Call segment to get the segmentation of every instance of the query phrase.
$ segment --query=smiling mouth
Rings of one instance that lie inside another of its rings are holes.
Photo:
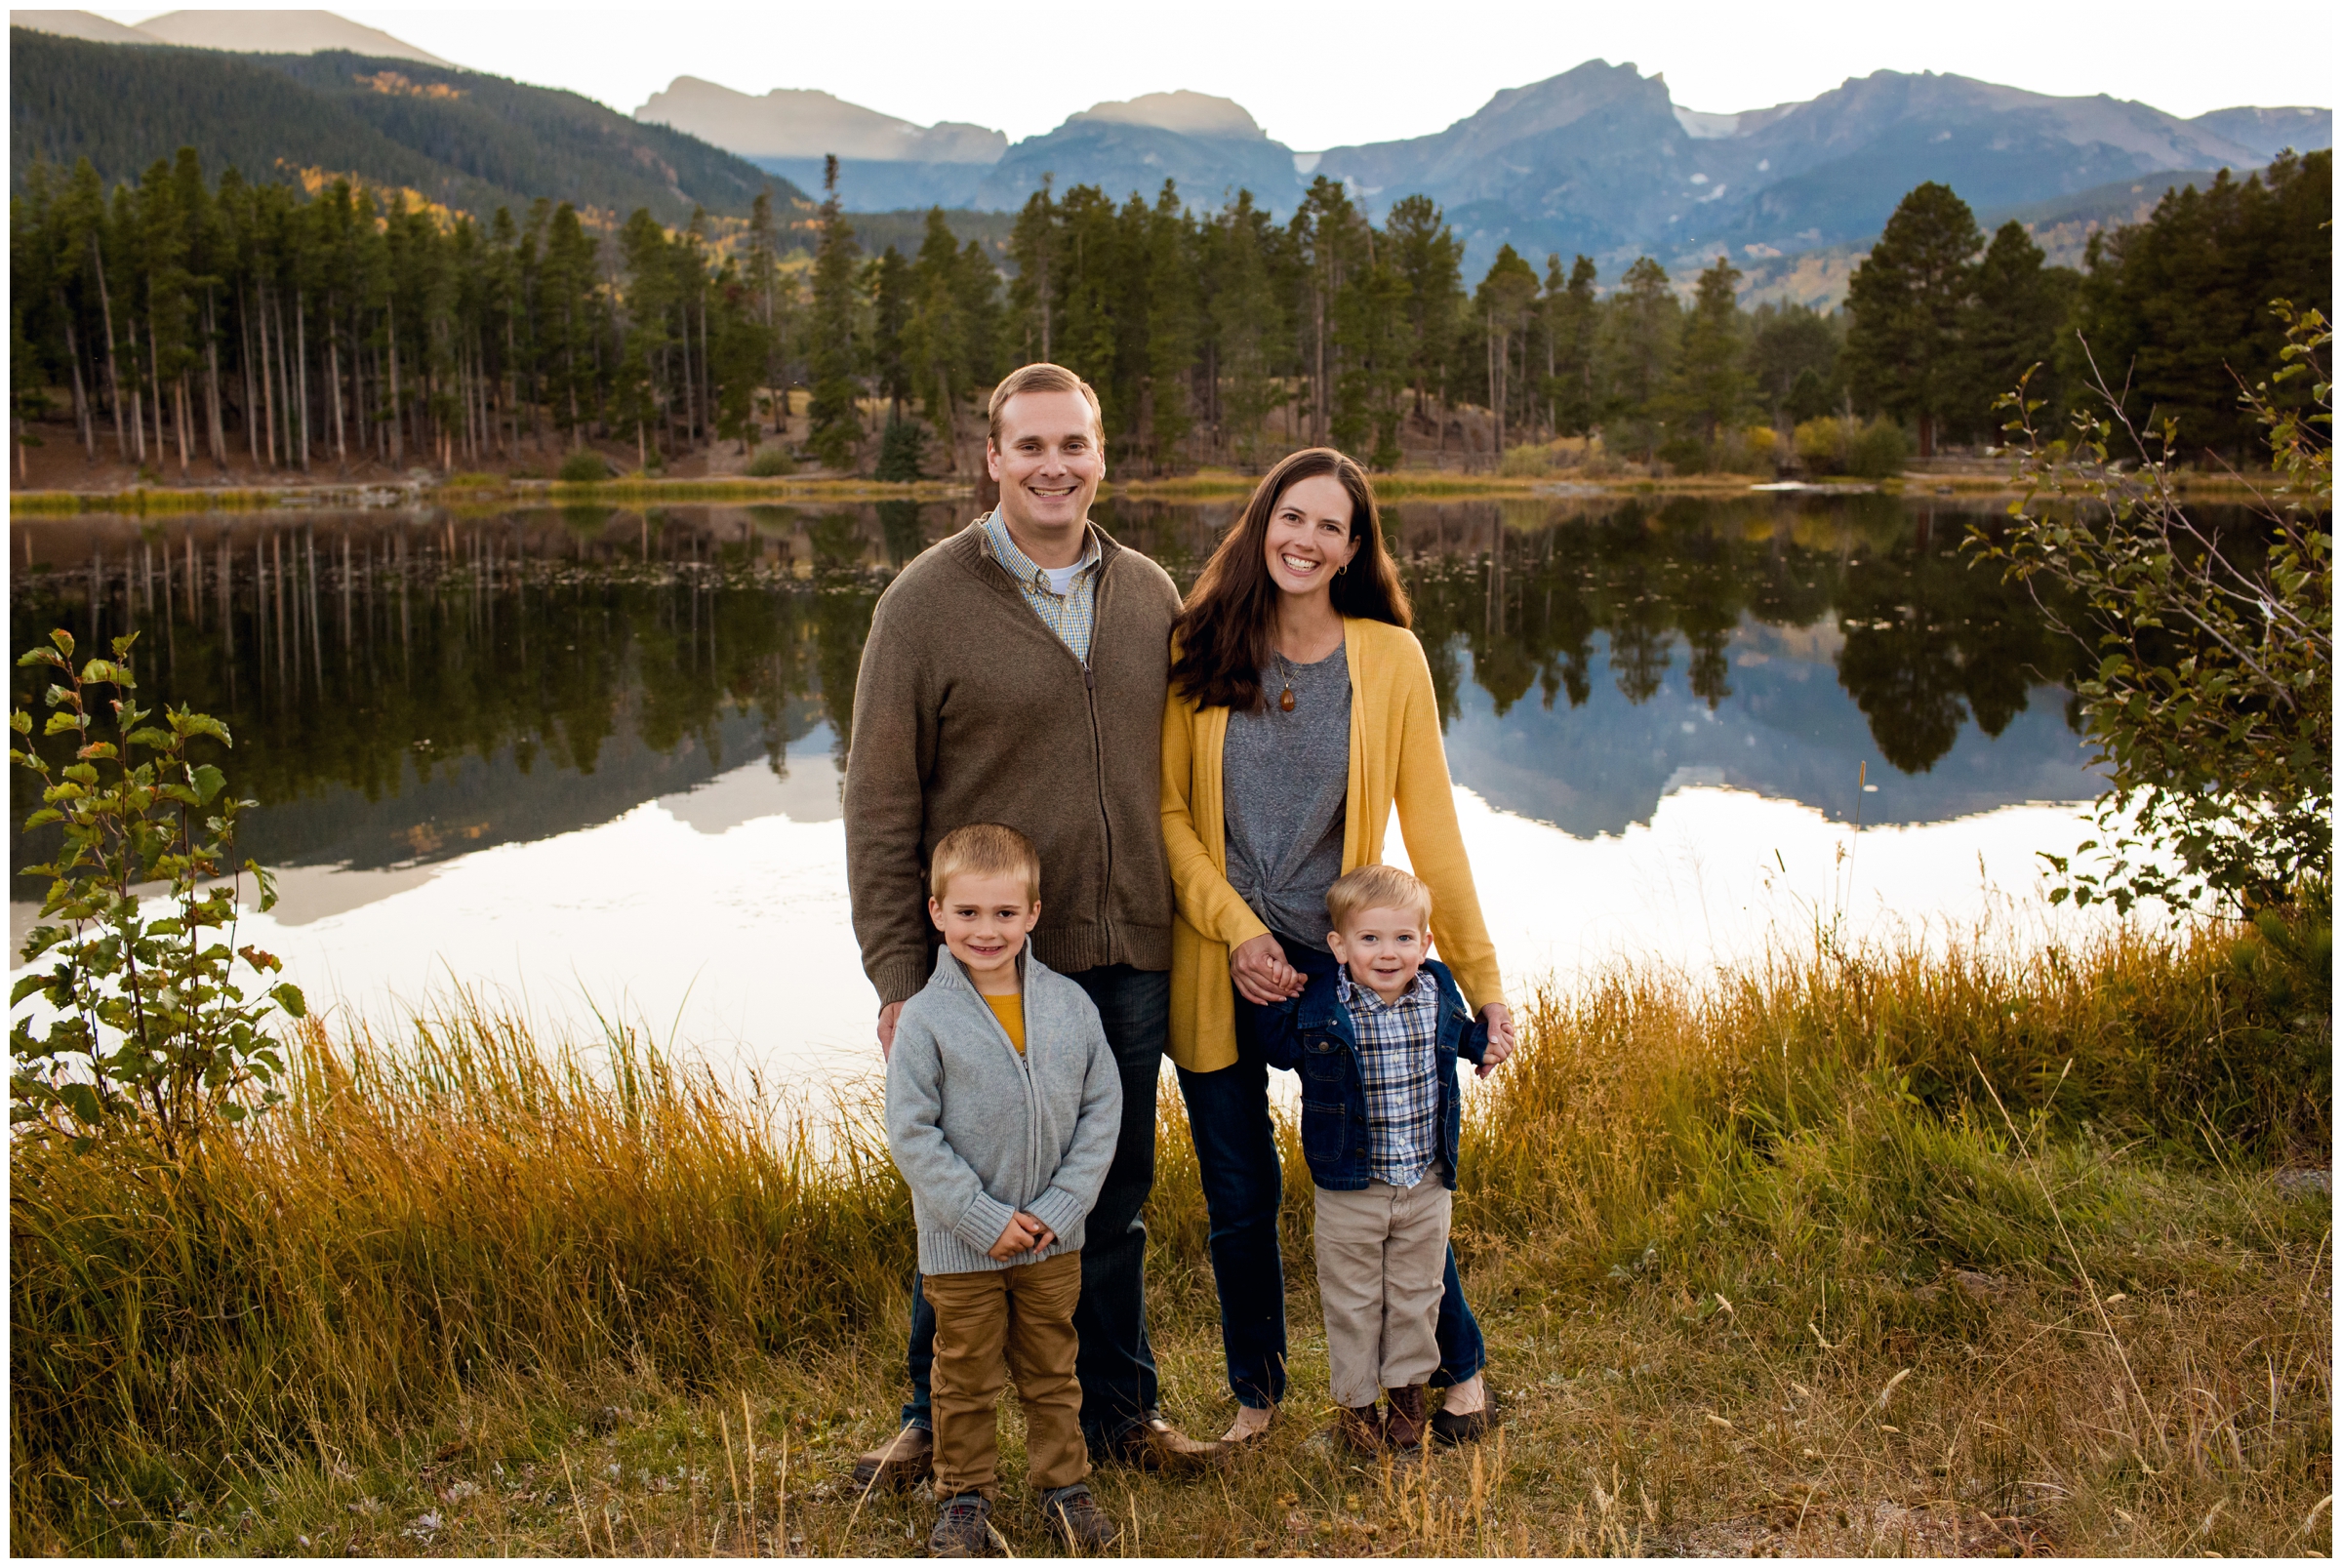
[[[1286,554],[1280,554],[1279,559],[1287,569],[1297,575],[1306,576],[1318,569],[1322,563],[1312,560],[1307,560]]]
[[[1030,485],[1027,486],[1029,493],[1036,497],[1048,499],[1061,499],[1068,498],[1078,492],[1078,485],[1070,484],[1062,487],[1046,487]]]

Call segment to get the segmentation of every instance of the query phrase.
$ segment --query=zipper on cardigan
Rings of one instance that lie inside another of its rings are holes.
[[[1093,665],[1104,622],[1106,572],[1103,563],[1093,589],[1093,623],[1091,637],[1091,658],[1081,661],[1093,742],[1094,772],[1102,832],[1106,849],[1106,868],[1100,886],[1098,919],[1110,935],[1110,894],[1113,883],[1113,839],[1110,817],[1106,800],[1104,744],[1098,722],[1096,678]]]

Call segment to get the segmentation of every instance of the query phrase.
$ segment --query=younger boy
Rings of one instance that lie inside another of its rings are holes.
[[[958,827],[935,847],[928,913],[945,938],[929,983],[903,1007],[887,1067],[886,1119],[890,1151],[911,1191],[924,1294],[938,1316],[931,1387],[935,1424],[934,1485],[940,1511],[928,1545],[936,1556],[983,1555],[989,1546],[997,1459],[996,1409],[1006,1362],[1026,1417],[1030,1477],[1046,1520],[1074,1547],[1108,1547],[1119,1533],[1087,1489],[1074,1327],[1084,1226],[1115,1151],[1121,1106],[1120,1076],[1094,1005],[1081,989],[1032,957],[1029,937],[1039,916],[1040,864],[1030,841],[1011,827],[988,824]]]
[[[1325,897],[1336,971],[1312,980],[1293,1002],[1261,1017],[1262,1047],[1270,1064],[1302,1073],[1302,1140],[1315,1186],[1315,1251],[1339,1434],[1356,1451],[1418,1448],[1429,1427],[1425,1383],[1439,1364],[1436,1335],[1460,1129],[1457,1057],[1479,1063],[1488,1049],[1486,1025],[1474,1023],[1447,967],[1426,956],[1432,895],[1427,886],[1404,871],[1379,864],[1359,867],[1336,880]],[[1390,1414],[1382,1416],[1377,1397],[1388,1390]]]

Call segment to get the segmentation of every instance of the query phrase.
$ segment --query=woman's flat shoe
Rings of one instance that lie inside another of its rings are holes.
[[[1489,1403],[1480,1410],[1461,1415],[1452,1415],[1443,1408],[1431,1416],[1430,1429],[1433,1439],[1443,1446],[1457,1446],[1480,1440],[1498,1424],[1491,1394]]]
[[[1270,1408],[1269,1419],[1250,1430],[1240,1430],[1238,1426],[1232,1425],[1220,1441],[1232,1447],[1238,1447],[1255,1442],[1264,1437],[1273,1428],[1275,1418],[1274,1406]],[[1248,1410],[1252,1407],[1241,1407]]]

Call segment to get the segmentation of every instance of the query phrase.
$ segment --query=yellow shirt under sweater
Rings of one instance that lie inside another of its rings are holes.
[[[1022,1056],[1026,1050],[1022,997],[1020,992],[1003,995],[985,995],[984,999],[990,1008],[1016,1050]]]

